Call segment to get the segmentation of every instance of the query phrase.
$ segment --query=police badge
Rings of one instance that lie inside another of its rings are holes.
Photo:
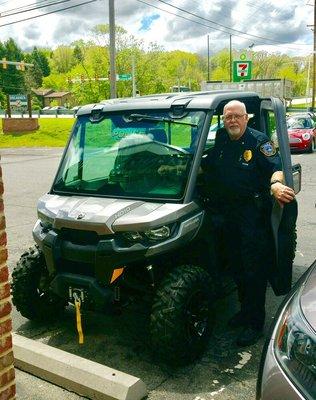
[[[245,150],[243,154],[243,157],[246,162],[249,162],[252,158],[252,151],[250,150]]]
[[[265,156],[270,157],[275,155],[276,154],[276,150],[273,142],[269,141],[267,142],[266,142],[260,146],[260,150]]]

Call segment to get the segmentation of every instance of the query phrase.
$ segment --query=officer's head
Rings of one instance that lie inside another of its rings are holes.
[[[240,138],[244,133],[246,129],[248,120],[248,116],[245,104],[241,102],[236,100],[231,100],[233,101],[228,102],[224,107],[223,113],[224,125],[229,135],[232,140],[236,140]]]

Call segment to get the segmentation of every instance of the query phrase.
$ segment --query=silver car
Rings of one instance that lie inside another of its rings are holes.
[[[291,293],[287,296],[279,310],[274,323],[271,329],[271,334],[265,345],[260,366],[257,387],[257,400],[316,400],[316,260],[295,286]]]

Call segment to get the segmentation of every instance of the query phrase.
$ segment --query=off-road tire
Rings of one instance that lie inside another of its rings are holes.
[[[12,301],[18,311],[26,318],[31,320],[46,321],[51,321],[57,318],[65,308],[66,302],[62,299],[49,291],[48,286],[49,278],[44,256],[36,245],[22,255],[13,271],[11,284],[12,294]]]
[[[190,265],[182,265],[170,272],[161,283],[156,293],[153,303],[149,329],[151,338],[152,349],[155,354],[160,360],[169,364],[182,365],[191,362],[202,353],[207,343],[213,322],[213,314],[211,307],[214,290],[209,274],[203,269],[199,267]]]

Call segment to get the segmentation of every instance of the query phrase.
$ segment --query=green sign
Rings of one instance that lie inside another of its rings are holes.
[[[233,61],[233,82],[238,82],[251,79],[252,65],[252,61],[246,60],[236,60],[238,61]]]
[[[122,81],[127,81],[132,79],[132,75],[130,74],[118,74],[117,76],[117,80]]]
[[[22,106],[27,106],[27,97],[26,95],[18,94],[16,95],[9,95],[10,103],[11,106],[21,107]]]

